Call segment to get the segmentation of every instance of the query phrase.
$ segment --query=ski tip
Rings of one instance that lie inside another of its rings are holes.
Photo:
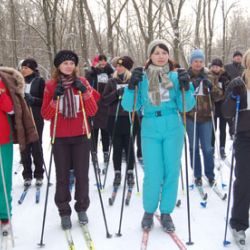
[[[207,204],[206,200],[205,202],[200,202],[201,207],[206,208]]]
[[[231,244],[231,242],[230,241],[224,240],[223,243],[224,247],[225,247]]]

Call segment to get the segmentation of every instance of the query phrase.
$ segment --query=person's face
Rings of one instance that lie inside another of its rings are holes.
[[[211,71],[215,73],[216,74],[217,74],[221,71],[221,67],[216,65],[212,65],[214,66],[211,66]]]
[[[67,60],[63,62],[59,65],[59,68],[60,72],[66,75],[71,75],[76,67],[75,62],[70,60]]]
[[[191,66],[192,70],[196,71],[200,71],[204,66],[204,61],[200,59],[196,59],[192,61]]]
[[[100,60],[99,63],[100,68],[104,68],[107,64],[107,61],[105,60]]]
[[[163,66],[167,64],[168,62],[169,56],[168,52],[162,49],[158,46],[154,49],[154,50],[150,57],[151,60],[154,65],[159,66]]]
[[[234,57],[233,56],[233,61],[237,63],[241,63],[242,59],[243,58],[239,55]]]
[[[126,69],[125,67],[119,64],[117,64],[116,69],[117,73],[120,75],[124,73],[125,73]]]
[[[33,72],[33,70],[26,66],[22,66],[21,69],[21,73],[23,76],[24,77],[31,75]]]

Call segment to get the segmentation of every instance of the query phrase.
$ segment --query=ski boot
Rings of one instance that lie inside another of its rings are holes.
[[[130,186],[130,188],[134,186],[135,182],[134,181],[134,177],[133,170],[128,170],[127,173],[127,184],[129,188]]]
[[[143,162],[143,158],[141,157],[139,157],[137,158],[139,163],[142,165],[145,164]]]
[[[240,250],[246,250],[246,245],[245,238],[246,240],[246,235],[244,230],[236,231],[236,229],[234,229],[230,226],[231,231],[235,242],[237,246],[238,246]]]
[[[81,211],[77,213],[78,216],[78,220],[81,225],[84,225],[88,223],[88,219],[87,215],[85,211]]]
[[[43,185],[43,178],[36,178],[35,186],[39,187]]]
[[[160,217],[162,228],[163,226],[164,231],[169,232],[173,232],[175,231],[175,227],[174,225],[171,217],[170,214],[161,214],[161,219]]]
[[[224,160],[226,158],[225,149],[226,148],[222,147],[220,149],[221,160],[222,158]]]
[[[202,186],[202,180],[199,176],[199,178],[196,178],[195,181],[195,185],[198,186]]]
[[[25,179],[24,180],[24,187],[26,187],[26,188],[30,186],[31,186],[32,180],[31,178],[27,178]]]
[[[113,186],[119,186],[121,182],[121,171],[117,170],[115,172],[115,177],[113,182]]]
[[[152,213],[150,213],[144,212],[143,218],[142,219],[141,226],[143,230],[150,230],[152,228],[153,224],[153,218],[154,214]]]
[[[63,215],[65,216],[61,216],[61,226],[63,230],[67,230],[72,228],[72,225],[70,215]]]
[[[213,178],[208,180],[209,182],[209,186],[212,187],[215,185],[215,179]]]

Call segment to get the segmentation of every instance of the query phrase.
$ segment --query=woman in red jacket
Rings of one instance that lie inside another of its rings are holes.
[[[70,216],[71,214],[71,208],[69,204],[71,197],[69,186],[69,177],[70,169],[73,167],[76,181],[75,188],[75,209],[78,215],[79,222],[85,225],[88,221],[86,211],[89,206],[89,182],[88,177],[89,163],[90,141],[87,135],[90,129],[87,119],[84,122],[83,105],[87,116],[94,116],[97,111],[97,106],[96,102],[99,97],[98,93],[94,91],[84,77],[78,77],[77,72],[78,57],[73,51],[67,50],[62,50],[55,55],[54,64],[56,68],[53,75],[53,79],[47,82],[44,93],[44,97],[42,107],[42,116],[47,120],[51,120],[51,136],[53,136],[53,130],[56,112],[56,105],[59,100],[59,108],[56,126],[55,139],[53,150],[56,172],[56,185],[55,202],[58,208],[61,219],[61,224],[63,229],[68,229],[72,227]]]
[[[0,192],[0,220],[3,229],[4,224],[8,225],[9,219],[10,213],[9,215],[7,209],[6,198],[4,188],[4,184],[6,184],[7,197],[8,201],[8,205],[11,211],[11,197],[12,177],[12,173],[13,151],[13,143],[11,137],[12,137],[11,130],[11,125],[7,114],[13,111],[13,105],[12,100],[7,89],[5,85],[0,79],[0,136]],[[4,174],[4,181],[3,183],[2,169]]]

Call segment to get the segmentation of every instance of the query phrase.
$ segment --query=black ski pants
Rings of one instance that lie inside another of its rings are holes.
[[[115,134],[114,138],[113,139],[113,160],[114,170],[120,170],[121,172],[122,156],[122,152],[124,148],[126,155],[126,163],[128,160],[128,154],[130,154],[129,158],[128,169],[128,170],[132,170],[134,167],[134,156],[133,141],[130,148],[130,152],[128,152],[130,137],[130,135],[128,134]]]
[[[55,202],[59,210],[60,216],[69,215],[71,214],[71,206],[70,208],[71,194],[69,188],[69,181],[70,169],[73,168],[75,177],[75,210],[78,212],[87,210],[90,202],[89,197],[89,180],[88,176],[89,170],[89,163],[90,141],[86,136],[78,136],[74,137],[56,138],[53,146],[53,150],[56,172],[56,185]]]
[[[246,133],[238,133],[237,135],[235,147],[235,157],[236,161],[235,174],[236,180],[235,178],[233,189],[233,201],[232,212],[230,222],[232,228],[236,229],[236,231],[243,230],[245,231],[249,226],[249,219],[250,197],[250,152],[250,132]]]
[[[99,128],[97,129],[92,130],[94,131],[94,135],[95,143],[94,148],[92,150],[96,152],[97,152],[98,137],[99,131],[100,130],[101,132],[101,137],[103,152],[109,152],[109,148],[110,140],[109,132],[108,131],[104,129],[100,129]]]

